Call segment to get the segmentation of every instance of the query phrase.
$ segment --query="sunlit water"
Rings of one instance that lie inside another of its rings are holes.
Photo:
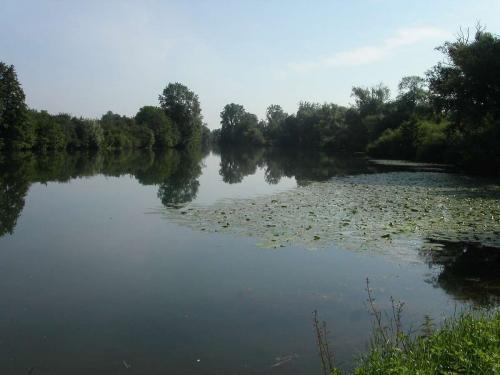
[[[427,314],[437,323],[468,303],[480,303],[492,296],[488,291],[464,293],[460,277],[442,284],[439,277],[443,264],[433,266],[431,262],[406,262],[383,255],[348,251],[332,246],[311,252],[299,247],[287,247],[275,250],[256,247],[255,239],[228,234],[202,232],[177,225],[157,211],[164,206],[209,205],[223,199],[255,197],[292,189],[313,179],[323,179],[336,174],[371,170],[372,166],[338,160],[322,160],[323,169],[317,171],[299,163],[301,159],[292,157],[278,162],[271,156],[251,155],[243,161],[236,157],[226,159],[214,153],[186,162],[177,160],[167,173],[158,172],[173,156],[152,161],[150,156],[115,161],[113,157],[62,163],[49,160],[42,166],[32,166],[33,159],[3,165],[2,229],[5,234],[0,239],[0,374],[288,374],[321,373],[312,326],[312,310],[318,310],[321,319],[327,321],[337,362],[344,368],[351,368],[354,358],[365,350],[371,330],[371,318],[366,308],[365,279],[369,278],[380,308],[389,309],[390,295],[405,302],[403,322],[416,328]]]

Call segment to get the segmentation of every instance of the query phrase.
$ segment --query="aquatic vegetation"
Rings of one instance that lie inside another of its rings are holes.
[[[500,186],[489,181],[453,174],[429,172],[392,172],[384,173],[337,177],[325,182],[317,182],[278,194],[250,199],[224,200],[210,206],[191,205],[179,210],[170,209],[166,211],[169,218],[179,224],[210,232],[221,232],[257,237],[262,247],[274,248],[295,245],[311,249],[322,248],[333,245],[352,250],[368,250],[390,252],[396,256],[410,257],[417,253],[408,250],[429,247],[439,247],[426,240],[461,241],[475,242],[494,247],[500,247]]]

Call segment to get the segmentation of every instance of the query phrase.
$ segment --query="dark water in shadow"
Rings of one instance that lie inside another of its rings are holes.
[[[11,156],[0,161],[0,374],[96,374],[291,374],[320,373],[310,315],[315,308],[329,324],[334,349],[341,366],[350,369],[354,357],[365,349],[370,332],[371,320],[365,306],[364,280],[369,277],[380,307],[389,308],[389,296],[405,301],[404,323],[418,325],[426,314],[432,316],[437,323],[456,309],[470,304],[485,305],[499,304],[498,249],[473,248],[471,244],[441,243],[439,254],[421,251],[421,262],[405,263],[384,256],[346,251],[336,247],[315,251],[292,247],[276,251],[257,248],[253,240],[229,235],[203,233],[179,226],[152,212],[163,207],[181,207],[187,203],[210,204],[220,199],[271,194],[334,176],[392,170],[397,167],[376,165],[360,157],[333,157],[322,154],[305,154],[258,150],[231,152],[188,152],[52,155],[41,157],[28,154]]]

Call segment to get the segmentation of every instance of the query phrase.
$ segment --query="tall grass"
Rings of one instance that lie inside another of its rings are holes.
[[[442,326],[436,330],[430,318],[426,317],[418,332],[408,332],[403,330],[401,320],[404,305],[392,299],[392,313],[383,315],[377,308],[367,279],[368,306],[374,319],[374,329],[368,352],[360,358],[352,374],[360,375],[371,374],[417,374],[421,375],[440,374],[500,374],[500,310],[480,311],[468,311],[446,319]],[[323,370],[332,374],[342,374],[341,370],[335,367],[333,363],[333,355],[330,354],[330,361],[322,361]],[[320,327],[320,332],[327,332],[325,322],[321,326],[315,312],[315,328]],[[318,347],[329,348],[322,340],[329,340],[325,335],[319,335]]]

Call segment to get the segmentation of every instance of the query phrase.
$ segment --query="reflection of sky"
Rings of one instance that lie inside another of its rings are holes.
[[[204,166],[202,173],[199,179],[200,185],[197,198],[192,202],[196,204],[211,204],[221,199],[242,198],[271,194],[293,188],[297,186],[295,178],[282,177],[278,184],[272,185],[268,184],[265,180],[265,168],[258,168],[255,174],[244,177],[242,183],[232,184],[224,183],[222,177],[219,173],[220,165],[220,157],[212,153],[203,160]]]
[[[53,375],[101,373],[111,374],[124,372],[123,360],[132,365],[132,370],[141,374],[175,373],[190,374],[209,373],[236,373],[243,374],[268,373],[276,357],[297,354],[291,363],[272,371],[277,374],[317,373],[319,365],[311,324],[311,313],[315,308],[328,323],[337,360],[344,365],[367,346],[372,319],[365,309],[365,278],[369,277],[380,307],[387,310],[390,295],[405,302],[404,322],[418,328],[425,314],[433,316],[439,324],[442,314],[451,315],[455,307],[453,298],[427,282],[432,271],[424,264],[409,264],[368,253],[343,251],[334,247],[319,251],[288,247],[276,251],[257,248],[254,239],[195,231],[171,223],[161,214],[151,214],[151,209],[161,207],[156,186],[144,186],[131,176],[114,177],[95,176],[74,179],[67,183],[32,184],[13,235],[0,237],[0,374],[25,374],[33,366]],[[267,193],[296,186],[293,179],[284,179],[277,185],[266,185],[262,171],[244,178],[241,184],[225,185],[219,175],[219,157],[210,155],[205,161],[197,202],[210,202],[216,199]]]

